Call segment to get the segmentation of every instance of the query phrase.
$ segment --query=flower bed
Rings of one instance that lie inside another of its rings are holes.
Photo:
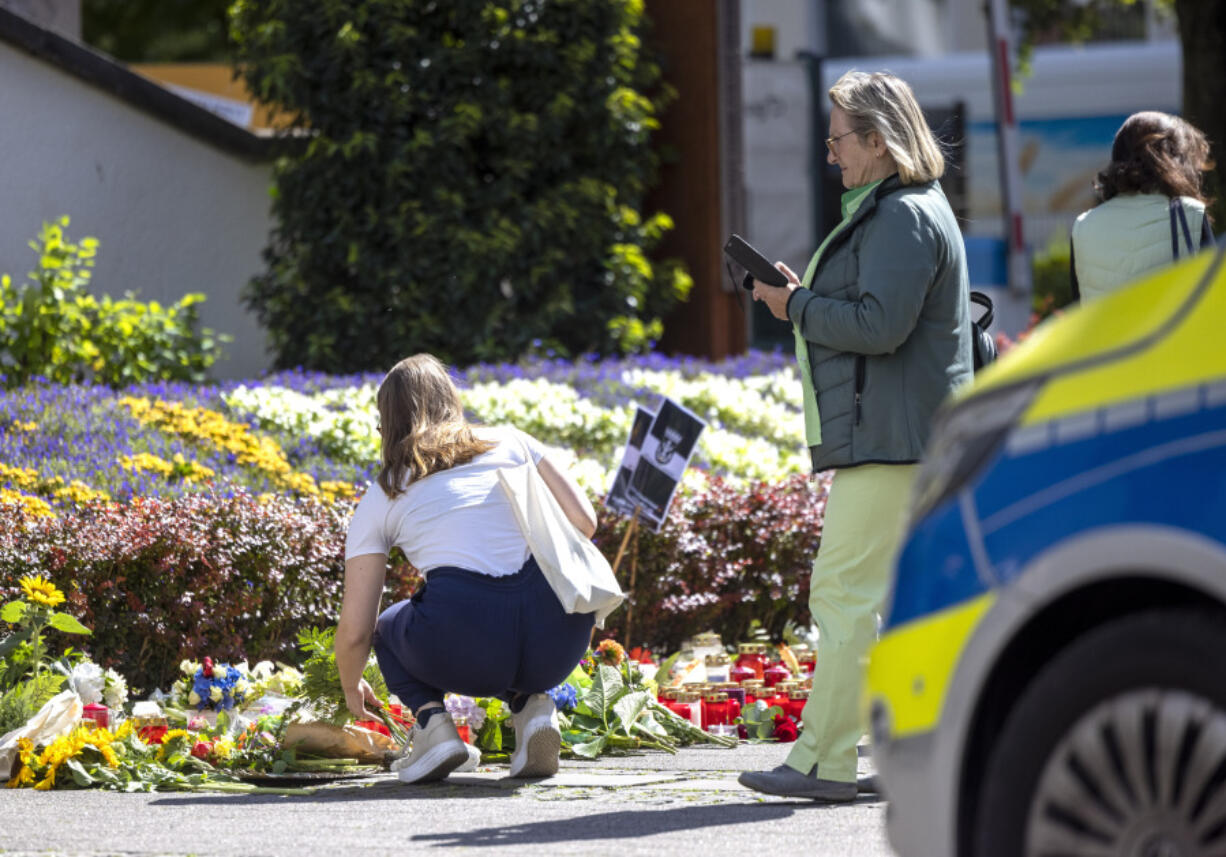
[[[42,570],[69,595],[66,609],[96,629],[90,649],[100,664],[119,666],[139,687],[163,686],[183,659],[205,650],[223,658],[284,656],[302,628],[331,622],[339,607],[345,526],[355,499],[374,478],[377,444],[374,392],[380,377],[285,372],[254,382],[213,385],[149,384],[115,392],[103,387],[40,384],[0,394],[0,599],[15,596],[19,576]],[[740,639],[755,619],[776,636],[788,621],[806,622],[807,578],[819,536],[825,486],[807,483],[797,379],[789,359],[779,354],[753,353],[721,363],[653,356],[612,361],[540,362],[473,366],[458,376],[467,409],[482,422],[515,424],[577,462],[576,475],[595,498],[604,495],[628,431],[633,402],[654,408],[662,394],[675,398],[709,420],[682,491],[660,533],[642,532],[620,569],[624,581],[636,569],[630,612],[615,613],[608,632],[622,635],[628,617],[632,642],[669,648],[697,631],[714,628],[728,640]],[[611,559],[619,546],[627,520],[604,509],[596,542]],[[401,559],[393,562],[390,598],[406,595],[417,582],[416,572]]]

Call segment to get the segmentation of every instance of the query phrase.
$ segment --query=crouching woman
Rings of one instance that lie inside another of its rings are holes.
[[[594,614],[566,614],[530,553],[497,477],[498,469],[533,462],[574,526],[590,537],[596,530],[595,512],[582,490],[533,437],[515,429],[478,426],[467,422],[457,390],[442,363],[428,354],[419,354],[401,361],[386,376],[377,393],[383,468],[357,507],[347,534],[344,595],[336,642],[337,664],[348,707],[355,717],[368,718],[376,697],[361,675],[373,645],[387,687],[416,715],[409,754],[393,766],[406,784],[441,780],[469,757],[443,702],[444,692],[500,698],[510,703],[516,740],[509,773],[514,777],[546,777],[557,772],[560,741],[556,710],[546,691],[562,682],[588,649]],[[395,545],[423,575],[426,583],[410,598],[379,613],[389,552]]]

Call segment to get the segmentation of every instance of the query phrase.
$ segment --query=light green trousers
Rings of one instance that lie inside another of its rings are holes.
[[[835,473],[826,505],[821,542],[811,577],[809,606],[820,633],[812,690],[802,713],[803,728],[785,763],[806,775],[817,765],[818,778],[854,783],[857,773],[857,744],[864,730],[861,702],[866,656],[876,637],[878,612],[886,595],[902,533],[903,519],[919,465],[862,465]]]

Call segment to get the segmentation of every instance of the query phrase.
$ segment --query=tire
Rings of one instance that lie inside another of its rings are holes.
[[[1127,616],[1099,627],[1074,640],[1044,668],[1021,695],[990,752],[973,829],[973,854],[983,857],[1200,857],[1226,854],[1226,674],[1218,660],[1226,650],[1226,625],[1219,616],[1191,609],[1165,609]]]

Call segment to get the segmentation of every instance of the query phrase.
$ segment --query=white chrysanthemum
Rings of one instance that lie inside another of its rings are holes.
[[[197,671],[201,668],[201,664],[199,662],[186,659],[180,662],[179,668],[181,673],[186,676],[194,676]]]
[[[69,675],[68,682],[70,687],[85,705],[97,703],[101,700],[105,681],[103,671],[101,667],[89,661],[85,661],[74,666]]]
[[[104,674],[103,702],[110,709],[120,709],[126,704],[128,697],[128,688],[124,677],[112,669],[107,669]]]

